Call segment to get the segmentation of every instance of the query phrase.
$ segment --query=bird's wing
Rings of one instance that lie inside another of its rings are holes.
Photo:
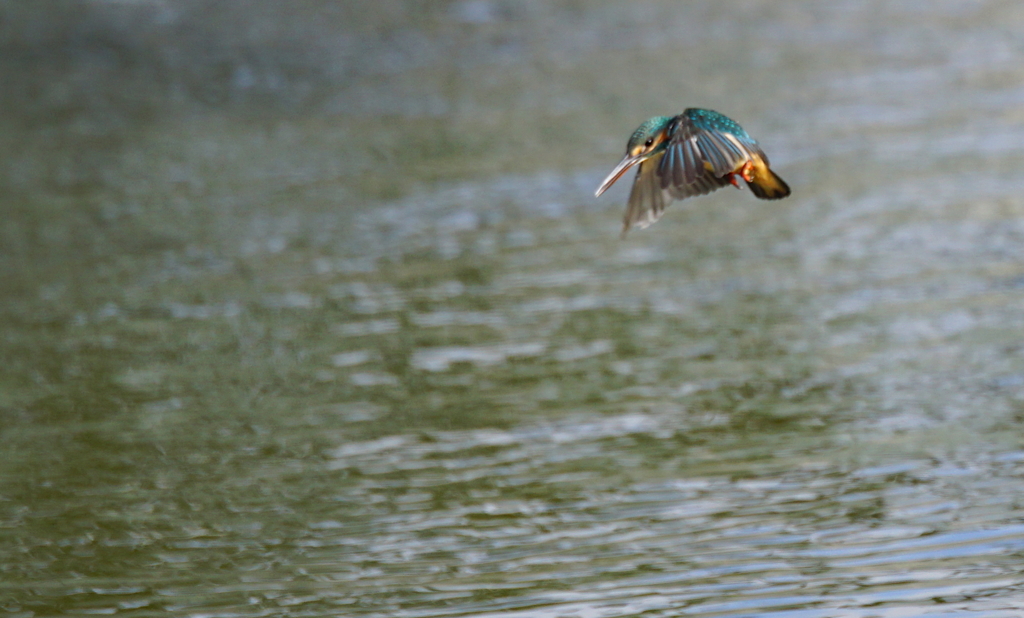
[[[665,153],[657,155],[639,164],[629,198],[623,221],[623,237],[632,226],[643,229],[657,221],[662,215],[668,203],[675,199],[680,200],[689,197],[703,195],[730,184],[729,176],[716,177],[713,172],[702,165],[692,183],[675,184],[665,182],[664,169],[675,170],[675,166],[667,168],[665,159],[670,155],[667,149]]]
[[[745,135],[739,136],[735,134],[718,130],[712,125],[684,114],[673,119],[667,148],[658,171],[663,188],[672,187],[684,197],[706,193],[726,184],[716,182],[734,172],[755,155],[764,156],[757,143]],[[694,191],[702,187],[704,191]]]
[[[632,227],[644,228],[655,222],[660,218],[672,196],[663,188],[657,172],[662,154],[639,164],[629,198],[626,213],[624,214],[622,236]]]
[[[707,194],[730,183],[726,175],[734,169],[719,173],[717,165],[727,165],[731,158],[713,154],[711,159],[703,152],[700,141],[706,132],[680,127],[673,135],[657,167],[657,173],[661,187],[670,193],[673,198],[678,199]]]
[[[680,200],[690,197],[708,194],[720,188],[731,184],[729,176],[725,175],[720,177],[715,175],[711,170],[704,169],[702,173],[698,175],[693,183],[681,185],[671,184],[666,189],[670,196]]]

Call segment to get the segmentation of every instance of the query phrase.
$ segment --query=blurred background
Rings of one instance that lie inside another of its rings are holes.
[[[533,1],[5,0],[0,8],[0,610],[11,616],[435,616],[584,617],[701,615],[795,617],[1017,616],[1024,603],[1024,171],[1024,3],[1004,1],[750,0]],[[762,145],[794,195],[773,203],[731,189],[673,205],[658,224],[618,240],[629,180],[595,200],[592,194],[641,120],[692,106],[714,108],[738,120]]]

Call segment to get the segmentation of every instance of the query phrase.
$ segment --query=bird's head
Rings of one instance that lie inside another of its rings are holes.
[[[626,154],[596,190],[595,195],[600,196],[628,170],[632,167],[663,151],[667,145],[669,134],[669,128],[672,123],[672,117],[664,116],[659,116],[650,119],[639,126],[634,132],[627,143]]]

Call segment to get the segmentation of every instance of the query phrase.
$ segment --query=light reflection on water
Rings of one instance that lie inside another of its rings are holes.
[[[0,607],[14,616],[69,614],[220,616],[752,616],[794,617],[1017,616],[1024,601],[1024,527],[1020,522],[1022,356],[1020,67],[1013,31],[1024,15],[1001,3],[595,3],[588,5],[475,1],[433,5],[250,10],[113,5],[75,16],[82,42],[66,65],[50,61],[44,19],[22,32],[1,66],[9,83],[44,82],[2,94],[11,107],[23,91],[46,95],[3,117],[7,209],[0,230],[4,372],[0,372]],[[595,202],[591,194],[639,119],[694,104],[721,108],[754,131],[795,193],[768,205],[732,190],[673,207],[654,228],[617,240],[624,187]],[[192,52],[199,31],[222,34]]]
[[[404,608],[403,616],[449,615],[451,602],[474,590],[478,598],[461,601],[459,614],[477,615],[500,609],[518,615],[566,615],[601,607],[609,615],[631,615],[645,611],[728,614],[800,607],[820,608],[800,615],[836,615],[835,608],[849,608],[842,615],[903,615],[918,602],[941,599],[953,609],[972,599],[1018,590],[1021,582],[1013,556],[1024,547],[1024,527],[1017,523],[995,523],[1012,514],[1016,499],[1004,481],[1021,473],[1019,453],[972,462],[920,460],[888,467],[860,468],[837,465],[826,448],[779,456],[751,477],[742,447],[701,457],[685,446],[696,428],[679,422],[679,415],[632,414],[598,420],[566,419],[563,423],[521,427],[511,431],[482,430],[433,434],[429,440],[387,438],[339,448],[330,467],[361,471],[352,494],[372,505],[374,492],[403,493],[407,499],[391,505],[393,517],[377,514],[364,524],[388,543],[358,539],[357,559],[406,575],[406,586],[422,585],[434,592],[433,608]],[[379,590],[381,573],[368,577],[355,573],[350,583],[370,595]],[[432,502],[430,518],[402,514],[404,504]],[[433,572],[409,572],[410,565],[441,562],[444,582]],[[457,500],[437,500],[438,492],[451,493],[453,485],[463,487]],[[542,479],[543,489],[521,485],[515,477]],[[536,584],[549,581],[557,573],[553,591],[533,592]],[[851,609],[893,602],[892,611]],[[399,589],[376,593],[395,602]],[[960,529],[964,517],[984,527]],[[635,469],[656,469],[644,478],[635,478]],[[416,478],[401,477],[400,470],[416,469]],[[558,500],[538,499],[537,491],[558,496]]]

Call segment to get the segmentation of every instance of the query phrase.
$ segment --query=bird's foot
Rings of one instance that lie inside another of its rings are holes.
[[[753,182],[753,176],[754,166],[752,161],[746,161],[740,169],[739,173],[746,182]]]
[[[741,187],[737,178],[737,174],[733,173],[729,175],[729,181],[732,185],[738,189],[741,188]]]

